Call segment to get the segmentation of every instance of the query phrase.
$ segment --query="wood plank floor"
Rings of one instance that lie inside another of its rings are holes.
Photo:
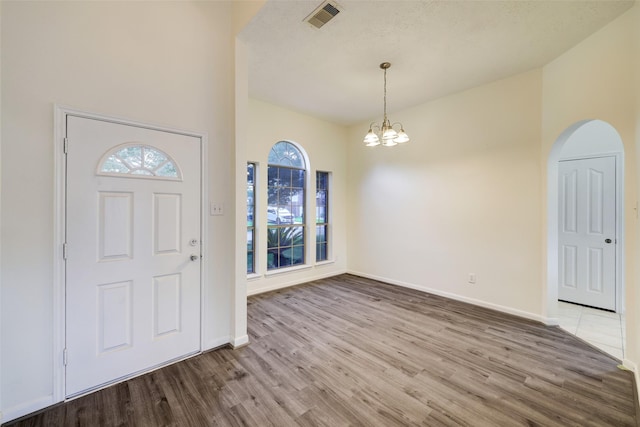
[[[250,345],[240,349],[218,349],[52,408],[9,425],[16,426],[460,426],[637,426],[632,373],[617,369],[618,361],[561,330],[452,300],[349,275],[344,275],[249,298]]]

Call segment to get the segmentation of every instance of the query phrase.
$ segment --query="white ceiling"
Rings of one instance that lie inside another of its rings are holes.
[[[389,113],[453,93],[533,69],[546,64],[609,22],[632,6],[634,1],[585,1],[553,0],[471,1],[338,0],[342,12],[319,30],[303,21],[323,0],[269,0],[239,36],[249,47],[249,93],[253,97],[342,124],[351,124],[375,119],[382,115],[383,73],[378,64],[385,61],[393,63],[387,74],[388,88],[387,97]]]

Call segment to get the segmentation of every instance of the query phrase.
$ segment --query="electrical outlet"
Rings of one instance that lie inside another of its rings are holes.
[[[474,273],[469,273],[468,278],[468,283],[471,284],[476,284],[476,279],[477,281],[476,274]]]

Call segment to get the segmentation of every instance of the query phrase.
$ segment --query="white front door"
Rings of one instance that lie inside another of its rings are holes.
[[[559,162],[559,284],[558,295],[561,300],[609,310],[616,309],[616,166],[615,157],[596,158],[564,161]]]
[[[199,138],[100,120],[69,116],[67,123],[68,152],[67,156],[66,259],[66,396],[70,397],[196,352],[200,351],[200,216],[201,144]]]

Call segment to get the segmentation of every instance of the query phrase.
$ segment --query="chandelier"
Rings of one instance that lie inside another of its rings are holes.
[[[379,125],[374,122],[370,124],[368,132],[363,141],[366,146],[376,146],[381,144],[388,147],[403,143],[409,142],[409,137],[405,132],[401,123],[397,122],[391,124],[387,117],[386,107],[387,107],[386,97],[387,87],[387,78],[386,80],[387,69],[391,67],[391,63],[387,62],[380,63],[380,68],[384,70],[384,115],[382,125]],[[400,130],[399,132],[394,129],[395,125],[399,125]]]

